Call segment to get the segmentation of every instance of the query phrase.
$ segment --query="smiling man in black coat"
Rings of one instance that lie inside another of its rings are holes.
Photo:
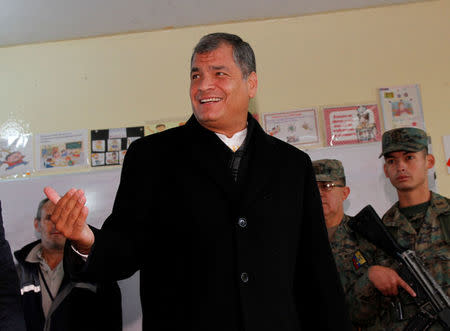
[[[190,96],[194,114],[184,126],[142,138],[131,145],[125,158],[119,187],[112,212],[100,231],[92,230],[86,225],[87,210],[83,191],[72,189],[60,198],[52,188],[45,188],[47,196],[57,204],[52,219],[60,230],[71,240],[73,248],[65,248],[86,255],[86,263],[76,264],[77,255],[72,252],[72,260],[67,263],[74,276],[100,280],[116,280],[128,277],[141,270],[141,295],[144,330],[252,331],[343,330],[349,329],[342,291],[329,245],[318,191],[309,157],[298,149],[266,134],[248,111],[249,100],[255,96],[258,85],[254,55],[250,46],[235,35],[217,33],[204,36],[196,46],[192,55]]]

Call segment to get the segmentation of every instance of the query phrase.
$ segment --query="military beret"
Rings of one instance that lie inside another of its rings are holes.
[[[417,152],[422,150],[428,146],[428,142],[426,132],[418,128],[408,127],[403,128],[398,128],[387,131],[383,134],[382,139],[382,151],[379,157],[383,156],[389,153],[397,151],[402,151]]]
[[[334,181],[339,180],[345,178],[344,168],[342,164],[339,160],[333,159],[323,159],[317,160],[312,162],[313,167],[316,177],[316,181]]]

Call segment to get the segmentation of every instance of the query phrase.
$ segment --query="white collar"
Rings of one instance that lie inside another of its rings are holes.
[[[236,132],[233,136],[229,138],[225,135],[220,133],[216,133],[217,136],[234,152],[239,149],[240,145],[241,146],[245,139],[247,134],[247,127],[242,130],[238,132]]]

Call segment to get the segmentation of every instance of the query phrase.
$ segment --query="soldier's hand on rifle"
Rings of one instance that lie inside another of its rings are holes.
[[[390,268],[376,265],[377,266],[370,266],[368,274],[369,279],[373,284],[383,295],[388,296],[394,296],[398,295],[398,288],[399,286],[406,290],[411,296],[415,297],[417,295],[412,288],[400,277],[396,271]]]

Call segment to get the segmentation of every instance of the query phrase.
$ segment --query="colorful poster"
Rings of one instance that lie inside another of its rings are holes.
[[[144,136],[144,129],[143,125],[138,127],[116,128],[97,130],[91,130],[91,166],[93,167],[115,165],[119,165],[123,164],[124,157],[128,148],[132,142]]]
[[[377,141],[381,140],[381,130],[377,104],[367,104],[365,105],[356,105],[336,107],[325,107],[323,111],[324,113],[326,135],[327,145],[332,146],[336,145],[353,144],[365,143]]]
[[[380,102],[383,113],[385,130],[401,127],[417,127],[425,130],[424,118],[423,116],[422,105],[419,87],[418,85],[408,85],[406,86],[402,86],[383,88],[379,88]]]
[[[29,174],[33,169],[33,159],[32,134],[21,134],[18,136],[0,137],[0,177],[23,175]]]
[[[265,130],[268,134],[293,145],[316,144],[320,142],[318,131],[318,125],[316,109],[304,109],[300,110],[287,111],[276,113],[270,113],[264,114],[264,122]]]
[[[184,125],[187,121],[183,118],[178,118],[174,119],[170,119],[153,121],[146,121],[145,124],[145,135],[148,135],[156,133],[161,132],[167,129],[176,127]]]
[[[445,155],[445,161],[448,172],[450,175],[450,135],[446,135],[448,136],[444,136],[443,139]]]
[[[75,131],[71,131],[43,134],[36,135],[35,148],[38,159],[37,166],[38,170],[52,170],[66,168],[71,168],[84,167],[88,165],[87,155],[88,155],[87,149],[88,143],[87,130],[79,130]]]

